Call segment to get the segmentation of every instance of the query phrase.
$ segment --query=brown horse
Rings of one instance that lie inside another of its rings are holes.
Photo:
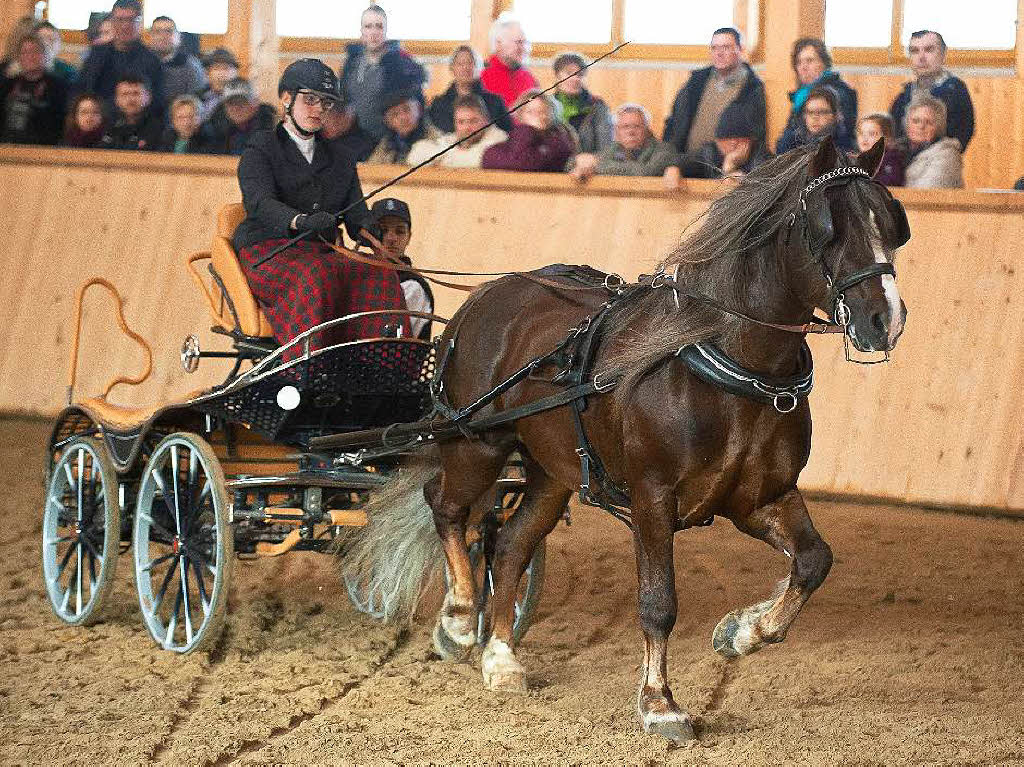
[[[850,165],[829,142],[780,157],[747,177],[737,188],[713,204],[700,228],[660,265],[664,277],[635,290],[611,310],[601,329],[594,370],[625,373],[615,392],[590,397],[582,418],[586,431],[610,478],[629,491],[637,568],[639,617],[646,642],[637,708],[644,728],[677,742],[694,737],[689,717],[674,701],[667,678],[667,642],[678,612],[672,549],[674,532],[720,516],[791,558],[791,571],[767,600],[726,614],[713,633],[713,649],[725,656],[745,655],[785,638],[789,625],[832,567],[832,553],[813,526],[796,483],[810,450],[811,418],[806,399],[793,397],[783,408],[735,395],[695,377],[675,353],[680,347],[710,339],[743,368],[776,378],[791,375],[803,364],[804,336],[750,320],[797,325],[810,321],[817,306],[839,316],[853,345],[863,351],[889,351],[901,333],[906,312],[895,288],[891,253],[909,237],[901,207],[871,178],[882,156],[881,142]],[[412,472],[372,506],[366,535],[346,557],[346,567],[371,569],[389,595],[406,609],[417,597],[424,568],[430,561],[431,520],[439,535],[451,583],[434,631],[435,648],[445,658],[465,657],[477,637],[477,594],[465,543],[470,506],[492,486],[514,449],[523,454],[527,484],[524,502],[500,531],[494,565],[493,630],[482,656],[483,681],[491,689],[525,690],[525,670],[515,657],[512,636],[515,589],[537,545],[554,528],[582,474],[571,412],[564,407],[517,420],[476,437],[441,442],[425,469]],[[568,330],[599,309],[608,292],[565,291],[513,275],[482,286],[459,311],[441,341],[456,341],[443,372],[444,391],[452,404],[468,404],[533,359],[559,345]],[[482,413],[500,412],[560,391],[549,377],[531,376],[494,400]]]

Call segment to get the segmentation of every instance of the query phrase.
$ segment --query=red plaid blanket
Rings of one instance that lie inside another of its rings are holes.
[[[403,294],[396,272],[343,259],[322,242],[301,241],[276,255],[262,266],[254,267],[255,263],[272,249],[284,243],[285,239],[271,239],[241,250],[238,255],[249,284],[278,341],[284,343],[306,330],[325,321],[360,311],[405,308]],[[315,334],[310,340],[313,349],[348,341],[394,334],[394,328],[401,322],[403,336],[411,335],[407,318],[384,314],[346,322]]]

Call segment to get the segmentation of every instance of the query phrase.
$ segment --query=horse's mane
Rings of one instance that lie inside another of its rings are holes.
[[[756,257],[766,252],[794,209],[805,178],[805,171],[816,145],[777,157],[749,174],[736,188],[717,200],[686,229],[700,221],[698,228],[681,242],[658,266],[658,270],[677,275],[678,281],[696,293],[712,297],[725,305],[740,308],[753,275],[775,270],[776,285],[783,282],[779,259]],[[702,302],[681,296],[678,309],[669,288],[647,289],[626,303],[607,326],[606,335],[610,336],[618,330],[616,349],[607,361],[608,367],[626,371],[618,391],[627,394],[639,380],[659,362],[677,351],[679,347],[714,337],[726,338],[737,329],[737,318],[714,309]]]

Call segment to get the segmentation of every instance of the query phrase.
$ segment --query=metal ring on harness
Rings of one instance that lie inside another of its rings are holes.
[[[610,292],[618,292],[626,282],[621,276],[614,273],[608,273],[604,280],[603,287]]]
[[[774,395],[773,400],[773,405],[777,412],[784,414],[789,413],[796,409],[798,402],[798,397],[792,391],[783,391]],[[780,406],[780,399],[784,397],[790,397],[791,403],[787,409]]]

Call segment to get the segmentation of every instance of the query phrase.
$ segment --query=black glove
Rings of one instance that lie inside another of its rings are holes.
[[[332,240],[336,237],[338,225],[336,215],[325,211],[321,211],[311,214],[301,214],[296,221],[296,228],[297,232],[301,232],[312,231],[325,237]]]

